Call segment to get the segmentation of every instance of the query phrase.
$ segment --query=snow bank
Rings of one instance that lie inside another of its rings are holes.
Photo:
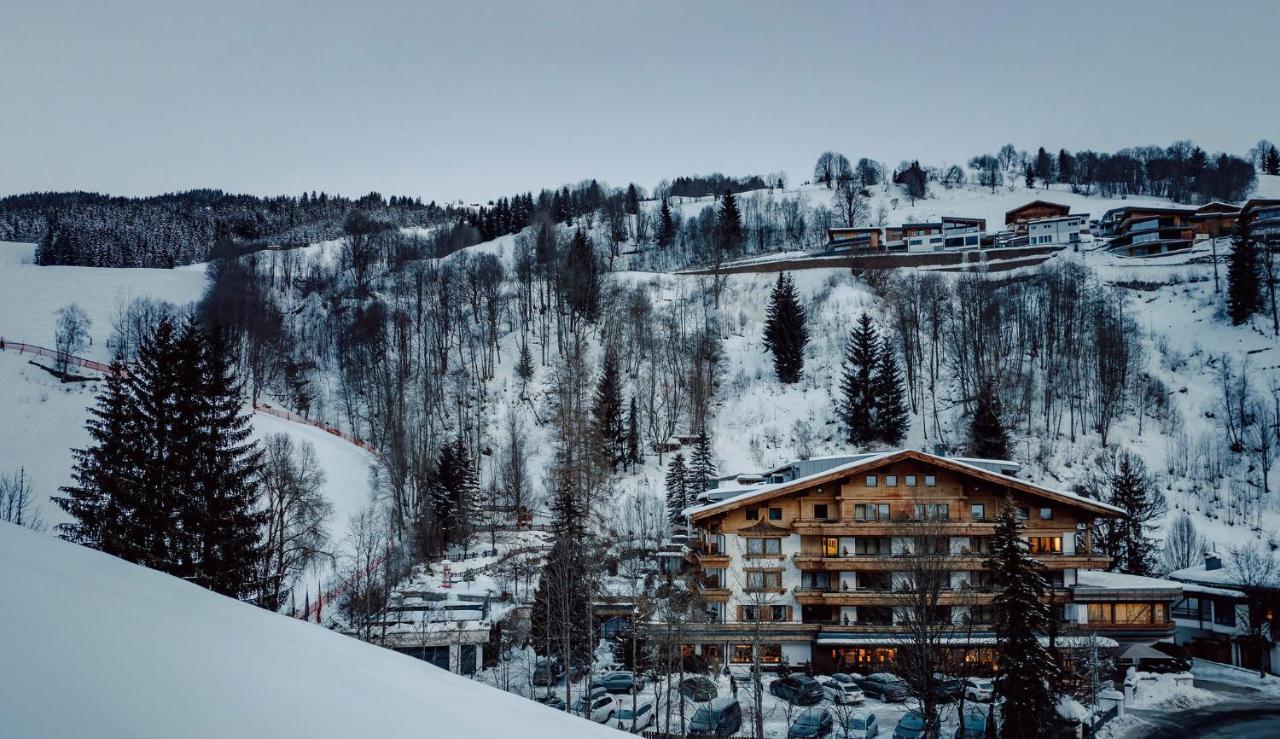
[[[1188,674],[1166,674],[1138,673],[1134,685],[1133,699],[1127,704],[1129,708],[1148,709],[1157,708],[1171,710],[1180,710],[1219,701],[1220,697],[1206,690],[1194,687]]]
[[[0,580],[7,590],[0,604],[0,709],[6,737],[268,737],[437,736],[553,738],[619,736],[623,734],[452,674],[428,664],[333,633],[318,626],[260,610],[151,570],[0,522]]]

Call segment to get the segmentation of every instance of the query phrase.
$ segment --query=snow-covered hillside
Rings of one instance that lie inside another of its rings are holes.
[[[621,736],[619,732],[463,678],[418,660],[341,636],[316,625],[267,612],[148,569],[0,522],[0,580],[6,587],[0,606],[0,709],[6,737],[274,737],[439,736],[445,726],[450,736],[545,739]]]

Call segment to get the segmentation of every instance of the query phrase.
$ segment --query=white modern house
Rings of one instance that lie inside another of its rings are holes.
[[[1169,578],[1181,583],[1184,597],[1173,606],[1172,615],[1177,628],[1175,638],[1177,643],[1199,658],[1252,669],[1258,669],[1262,650],[1248,638],[1249,613],[1245,594],[1239,590],[1238,578],[1230,568],[1224,567],[1221,557],[1208,553],[1203,564],[1175,571],[1169,574]],[[1280,674],[1280,645],[1272,644],[1266,665],[1272,674]]]
[[[1029,221],[1026,225],[1029,246],[1066,246],[1080,243],[1085,235],[1090,233],[1088,213],[1081,213]]]

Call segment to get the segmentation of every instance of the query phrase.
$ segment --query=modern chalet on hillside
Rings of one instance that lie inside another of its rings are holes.
[[[1248,217],[1252,219],[1252,231],[1254,236],[1264,238],[1269,241],[1280,240],[1280,199],[1252,199],[1245,203],[1240,212],[1241,217]]]
[[[1031,484],[1010,475],[1018,466],[996,460],[963,460],[908,450],[853,456],[839,465],[796,463],[762,476],[762,484],[733,486],[686,512],[694,529],[692,564],[711,612],[711,623],[687,625],[685,646],[715,664],[748,665],[757,646],[762,663],[811,663],[817,671],[892,669],[896,651],[905,641],[912,600],[909,572],[925,556],[931,557],[945,582],[934,617],[941,623],[956,625],[963,635],[950,642],[966,661],[990,666],[994,591],[985,565],[1001,501],[1011,495],[1024,522],[1029,550],[1045,565],[1055,607],[1064,618],[1063,636],[1095,632],[1106,646],[1126,642],[1150,643],[1173,635],[1170,606],[1182,596],[1177,583],[1098,572],[1111,562],[1094,547],[1094,522],[1121,511],[1101,502]]]
[[[1021,235],[1026,233],[1025,225],[1032,221],[1067,216],[1071,210],[1069,206],[1059,204],[1041,200],[1035,200],[1007,211],[1005,215],[1005,225],[1007,229],[1015,231]]]
[[[1192,219],[1196,212],[1194,208],[1137,206],[1124,206],[1107,211],[1099,222],[1103,235],[1109,237],[1108,249],[1113,252],[1133,257],[1154,256],[1189,248],[1195,240],[1195,229]]]
[[[882,251],[883,237],[882,229],[877,227],[833,227],[827,229],[828,241],[828,248],[835,251],[845,250],[858,252],[869,251],[875,252]]]

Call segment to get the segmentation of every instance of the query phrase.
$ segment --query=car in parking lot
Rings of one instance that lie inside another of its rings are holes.
[[[562,711],[566,710],[567,706],[562,698],[554,694],[546,694],[535,697],[535,700],[538,702],[556,709]]]
[[[967,700],[978,702],[986,702],[992,700],[994,693],[994,682],[989,678],[970,677],[965,679],[964,684],[964,695]]]
[[[572,713],[585,717],[598,723],[607,723],[615,714],[615,706],[613,697],[602,688],[596,688],[577,699],[573,705]]]
[[[841,739],[871,739],[878,736],[879,725],[876,714],[868,711],[856,711],[843,718],[844,724]]]
[[[626,693],[635,692],[643,689],[645,682],[643,677],[637,677],[633,671],[612,671],[596,677],[592,681],[593,685],[602,687],[610,693]]]
[[[679,691],[683,697],[696,702],[706,702],[715,699],[718,694],[718,689],[715,683],[704,677],[690,677],[680,682]]]
[[[820,707],[813,707],[802,711],[792,724],[788,733],[788,739],[812,739],[820,737],[828,737],[832,735],[834,728],[834,720],[831,714],[827,709]]]
[[[637,701],[633,708],[632,701],[630,698],[621,700],[616,712],[613,722],[618,728],[626,731],[635,732],[648,727],[653,723],[655,718],[654,705],[651,700]]]
[[[966,712],[962,725],[957,727],[951,739],[986,739],[987,716],[984,712],[975,710]]]
[[[855,684],[851,682],[840,682],[831,677],[818,677],[818,681],[822,687],[824,695],[827,699],[838,705],[845,704],[857,704],[863,702],[865,697],[863,691]]]
[[[896,702],[904,700],[910,696],[911,692],[909,686],[900,678],[890,673],[873,673],[857,681],[858,686],[867,695],[885,702]]]
[[[1161,661],[1151,660],[1145,664],[1145,669],[1154,672],[1190,672],[1193,663],[1191,655],[1186,649],[1171,642],[1157,642],[1152,644],[1152,648],[1169,656],[1173,659],[1169,661]]]
[[[731,737],[741,729],[743,721],[741,705],[737,699],[729,696],[715,698],[708,703],[699,706],[692,716],[689,725],[690,733],[700,736]]]
[[[958,678],[951,677],[943,674],[935,673],[933,677],[932,691],[935,699],[941,702],[949,702],[957,700],[964,691],[964,682]]]
[[[539,658],[535,666],[532,677],[532,684],[536,686],[547,686],[556,684],[564,674],[564,668],[558,660],[550,660],[546,658]]]
[[[773,695],[794,704],[803,705],[813,705],[821,702],[824,697],[823,687],[814,679],[805,675],[791,675],[774,680],[769,686],[769,692]]]
[[[831,675],[831,679],[841,683],[856,684],[856,681],[863,676],[856,673],[842,673],[838,672]]]
[[[915,710],[911,710],[902,716],[894,730],[893,735],[894,739],[918,739],[925,736],[925,719],[923,714]]]

